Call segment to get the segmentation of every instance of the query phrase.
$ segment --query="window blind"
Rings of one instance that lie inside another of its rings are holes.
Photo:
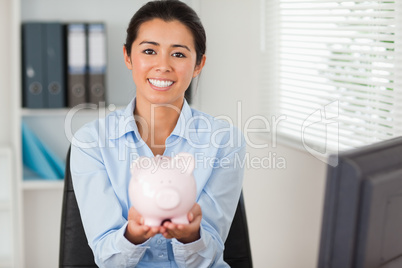
[[[265,94],[265,106],[269,105],[269,113],[277,117],[281,116],[285,118],[278,127],[279,134],[301,142],[306,146],[321,152],[331,153],[338,150],[353,148],[402,135],[402,39],[401,35],[402,19],[402,1],[338,1],[316,0],[305,1],[301,0],[263,0],[262,9],[264,11],[262,28],[265,33],[261,43],[263,58],[263,90]]]

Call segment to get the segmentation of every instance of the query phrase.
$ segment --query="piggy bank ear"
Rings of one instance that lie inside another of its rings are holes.
[[[140,157],[138,158],[132,162],[130,166],[131,174],[133,176],[135,175],[137,177],[139,173],[143,170],[144,166],[144,162],[149,158],[146,157]]]
[[[177,165],[176,166],[180,169],[181,173],[191,174],[193,171],[195,167],[195,160],[192,154],[183,152],[181,152],[174,157],[173,160]]]

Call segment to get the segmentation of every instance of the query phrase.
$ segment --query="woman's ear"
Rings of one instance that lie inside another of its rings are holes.
[[[200,74],[205,64],[206,58],[205,53],[202,57],[200,64],[196,65],[194,70],[193,77],[194,78]]]
[[[124,44],[123,48],[124,60],[126,65],[129,70],[132,70],[132,65],[130,56],[127,53],[126,47]]]

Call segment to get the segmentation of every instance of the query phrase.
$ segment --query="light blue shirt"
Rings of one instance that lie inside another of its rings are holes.
[[[202,219],[200,229],[200,239],[192,243],[184,244],[175,239],[166,239],[159,234],[139,245],[134,245],[125,238],[124,234],[126,229],[128,213],[131,205],[128,195],[128,187],[130,179],[130,163],[139,156],[154,157],[153,153],[140,136],[133,115],[135,100],[134,98],[125,109],[112,112],[103,119],[99,119],[87,124],[75,133],[71,150],[71,171],[75,192],[87,238],[95,256],[95,260],[99,267],[222,267],[229,267],[223,260],[224,244],[236,209],[242,186],[245,151],[246,148],[244,138],[240,131],[228,123],[191,108],[185,100],[177,123],[171,135],[166,139],[164,155],[173,156],[180,152],[190,152],[195,159],[194,175],[197,187],[197,202],[202,208]]]

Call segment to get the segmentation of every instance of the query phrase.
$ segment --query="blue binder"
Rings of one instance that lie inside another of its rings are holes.
[[[65,46],[63,25],[60,23],[28,22],[23,24],[22,29],[22,45],[23,49],[22,53],[23,69],[23,106],[29,108],[61,108],[66,106],[65,72]]]
[[[49,180],[60,179],[64,178],[65,165],[62,160],[55,155],[52,151],[48,149],[29,128],[23,121],[22,124],[22,140],[23,158],[23,162],[24,166],[28,168],[32,171],[36,173],[40,178]]]
[[[65,69],[65,50],[64,52],[65,40],[63,30],[63,25],[60,23],[44,23],[45,33],[45,45],[43,46],[46,65],[46,75],[45,84],[47,92],[46,96],[47,104],[47,108],[61,108],[66,106],[66,99],[65,92],[66,94]]]
[[[44,35],[42,23],[32,22],[34,23],[25,23],[22,27],[22,61],[23,69],[22,73],[23,79],[23,106],[29,108],[45,108],[46,106],[45,100],[44,79],[43,56],[43,35]]]

